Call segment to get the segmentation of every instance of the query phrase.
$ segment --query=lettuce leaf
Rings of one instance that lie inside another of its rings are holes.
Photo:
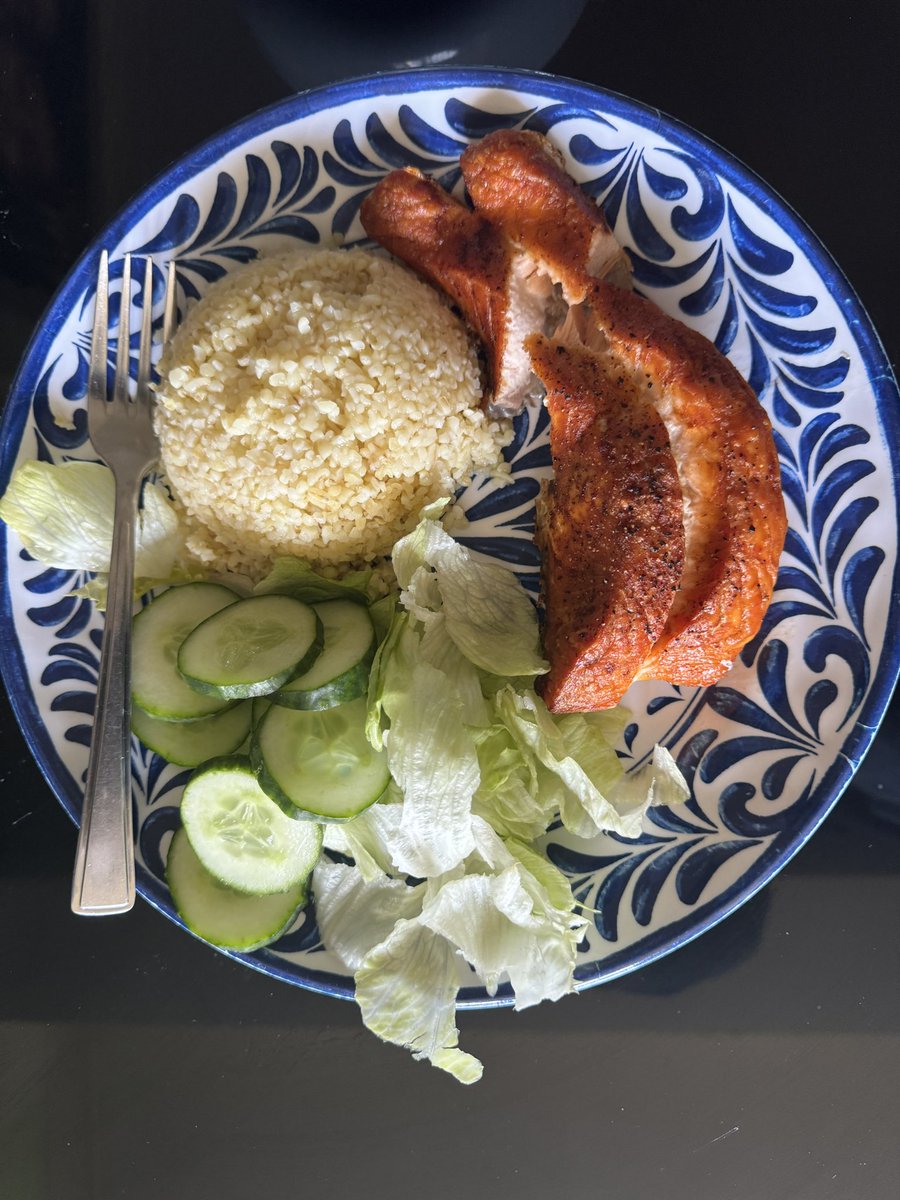
[[[532,677],[545,672],[549,666],[541,654],[537,612],[512,570],[480,558],[456,541],[437,521],[445,501],[426,509],[416,529],[395,545],[392,561],[401,591],[401,604],[426,626],[439,611],[445,616],[447,632],[462,653],[477,668],[500,675]]]
[[[648,806],[667,806],[681,804],[689,798],[690,790],[671,753],[663,745],[655,745],[649,762],[644,766],[624,775],[611,791],[610,798],[621,814],[638,810],[642,815]]]
[[[357,867],[320,861],[315,870],[313,880],[318,922],[326,944],[354,972],[357,999],[365,1025],[381,1039],[409,1048],[417,1059],[425,1058],[466,1084],[481,1078],[482,1068],[478,1060],[458,1049],[458,1032],[455,1026],[455,1008],[458,989],[457,966],[453,947],[418,922],[426,885],[411,887],[402,881],[383,877],[366,880]]]
[[[380,1038],[405,1047],[468,1084],[481,1076],[481,1063],[459,1050],[454,1018],[460,958],[472,963],[493,995],[503,974],[510,976],[519,1009],[572,991],[578,934],[586,922],[573,914],[575,902],[568,881],[543,855],[516,841],[504,842],[486,822],[474,817],[476,849],[465,864],[413,887],[384,875],[367,878],[359,866],[321,862],[316,868],[313,883],[319,924],[326,943],[355,974],[356,996],[365,1025]]]
[[[471,874],[446,882],[424,906],[419,921],[454,944],[483,980],[488,993],[494,996],[502,976],[507,974],[516,996],[515,1007],[521,1009],[548,999],[555,1000],[573,989],[578,935],[585,922],[572,914],[572,891],[568,889],[568,908],[559,910],[538,879],[518,860],[496,874]]]
[[[384,640],[390,629],[397,607],[398,593],[394,591],[369,604],[369,614],[374,626],[377,640],[379,644]]]
[[[565,791],[559,796],[561,818],[565,826],[579,836],[593,836],[604,829],[628,837],[636,837],[640,834],[641,812],[634,809],[622,815],[604,793],[620,779],[623,772],[613,748],[597,739],[597,745],[583,735],[583,726],[575,725],[565,734],[560,722],[554,720],[535,693],[518,694],[511,688],[500,689],[494,699],[495,711],[525,755],[530,753],[546,770],[563,784]]]
[[[115,487],[112,472],[102,464],[76,461],[56,464],[33,460],[20,464],[0,502],[0,516],[16,533],[28,552],[40,563],[53,568],[108,574],[114,521]],[[176,510],[162,485],[148,481],[144,486],[136,536],[135,576],[151,580],[167,580],[184,545]]]
[[[498,725],[486,730],[478,742],[478,755],[481,779],[473,800],[473,812],[483,818],[501,835],[517,837],[526,841],[535,840],[545,832],[560,805],[557,788],[542,788],[533,761],[525,758],[507,728]]]
[[[353,972],[362,965],[370,951],[388,937],[398,920],[413,918],[420,912],[424,895],[424,885],[410,887],[402,880],[382,876],[366,879],[358,867],[323,860],[316,865],[313,876],[317,921],[325,943]]]
[[[521,584],[512,571],[495,563],[480,560],[464,547],[454,543],[452,547],[436,557],[435,567],[449,633],[460,649],[473,664],[483,670],[506,676],[534,676],[547,672],[548,664],[541,653],[537,613]]]
[[[463,708],[446,675],[423,661],[416,661],[401,681],[396,679],[403,667],[395,654],[388,675],[388,688],[383,702],[392,722],[385,739],[390,772],[403,794],[402,818],[391,846],[394,864],[401,870],[417,877],[439,875],[453,868],[469,854],[474,846],[470,818],[472,797],[480,781],[476,748],[463,720]]]
[[[568,914],[574,909],[575,901],[569,880],[547,857],[517,839],[510,838],[505,841],[506,850],[516,859],[527,874],[523,876],[523,883],[530,876],[540,889],[540,893],[532,892],[534,900],[541,903],[547,902],[551,908],[561,914]]]
[[[391,672],[395,681],[401,681],[404,673],[402,667],[398,670],[394,658],[409,628],[409,615],[398,607],[394,608],[389,627],[377,650],[370,669],[367,698],[366,736],[373,748],[380,751],[384,748],[384,727],[383,716],[385,705],[385,696]]]
[[[475,1082],[482,1076],[482,1064],[475,1058],[459,1049],[455,1015],[458,987],[455,951],[449,944],[418,921],[400,920],[386,940],[370,952],[356,974],[356,997],[366,1026],[384,1040],[409,1048],[416,1059],[428,1059],[466,1085]]]
[[[487,727],[490,723],[490,710],[481,690],[479,672],[462,653],[449,634],[445,617],[439,613],[426,625],[419,647],[419,652],[423,660],[444,673],[461,704],[465,724],[474,727]]]
[[[450,503],[449,499],[443,497],[422,510],[418,524],[410,533],[396,543],[392,552],[392,564],[400,589],[408,589],[416,572],[421,568],[431,566],[432,556],[455,543],[453,539],[438,522]]]
[[[324,829],[324,848],[352,857],[366,882],[385,875],[392,876],[397,874],[392,858],[390,847],[397,834],[401,816],[401,805],[383,800],[367,809],[357,817],[347,822],[325,824]]]
[[[368,603],[368,586],[372,575],[372,571],[356,571],[343,576],[340,580],[327,578],[315,572],[305,560],[285,556],[275,560],[271,571],[253,589],[254,594],[261,595],[272,594],[287,595],[309,604],[315,604],[335,599],[348,599],[364,604]]]

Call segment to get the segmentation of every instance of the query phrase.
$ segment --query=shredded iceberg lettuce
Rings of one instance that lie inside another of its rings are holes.
[[[287,595],[309,604],[316,604],[335,599],[348,599],[364,604],[368,603],[368,587],[372,571],[357,571],[346,575],[340,580],[327,578],[319,574],[306,562],[292,557],[280,557],[275,560],[271,571],[253,589],[254,594],[260,595],[271,594]]]
[[[29,460],[17,467],[0,502],[0,518],[16,533],[29,554],[47,567],[97,573],[98,578],[90,582],[82,592],[104,606],[114,521],[115,487],[111,470],[100,463],[74,461],[58,464]],[[169,582],[179,577],[178,560],[183,547],[183,535],[175,508],[162,485],[148,481],[144,486],[136,531],[135,552],[136,596],[161,582]]]
[[[474,848],[470,817],[472,797],[480,779],[475,744],[463,721],[463,709],[447,675],[421,660],[394,687],[392,702],[388,708],[391,722],[386,741],[388,766],[403,795],[402,816],[392,844],[394,862],[401,871],[420,877],[439,875],[457,866]]]
[[[504,676],[539,676],[549,667],[541,652],[539,630],[534,607],[512,571],[498,564],[482,559],[457,542],[438,522],[443,501],[426,509],[416,529],[397,544],[393,556],[394,569],[401,591],[401,604],[426,625],[442,612],[448,635],[471,663],[485,671]]]
[[[688,791],[669,752],[658,747],[647,767],[626,776],[614,747],[630,717],[625,711],[553,717],[534,690],[533,677],[544,670],[536,611],[512,571],[482,561],[454,540],[440,522],[446,501],[428,508],[416,529],[396,545],[393,561],[400,591],[388,619],[389,602],[381,602],[384,636],[371,669],[367,733],[373,746],[386,748],[393,781],[391,803],[380,802],[355,819],[326,832],[325,847],[353,860],[352,864],[321,862],[314,875],[313,888],[324,941],[354,973],[357,998],[365,1024],[382,1039],[404,1046],[468,1084],[481,1076],[481,1064],[460,1049],[454,1014],[461,965],[468,964],[492,995],[506,979],[520,1009],[573,991],[578,941],[586,924],[566,878],[535,844],[558,817],[570,832],[589,838],[604,830],[635,838],[649,804],[683,801]]]

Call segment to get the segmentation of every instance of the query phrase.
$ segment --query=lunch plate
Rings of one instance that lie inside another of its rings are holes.
[[[127,207],[86,252],[59,290],[28,349],[8,404],[2,431],[2,488],[19,460],[91,458],[84,409],[94,279],[100,247],[109,248],[115,277],[125,250],[176,261],[182,306],[239,263],[288,247],[361,241],[359,202],[392,167],[414,165],[460,193],[459,155],[468,143],[498,128],[525,128],[548,135],[588,194],[597,199],[633,260],[635,285],[668,312],[710,336],[749,380],[772,417],[790,524],[775,596],[760,633],[721,683],[703,690],[641,683],[626,698],[633,715],[621,749],[629,768],[644,761],[656,740],[671,748],[692,788],[692,798],[679,808],[653,808],[636,842],[608,835],[587,844],[554,831],[547,838],[548,855],[568,874],[590,920],[579,954],[576,983],[583,988],[631,971],[698,935],[746,901],[788,861],[832,808],[874,736],[898,673],[898,651],[885,632],[896,627],[898,394],[887,359],[862,307],[834,262],[801,220],[749,170],[695,132],[619,95],[544,75],[477,69],[407,72],[354,80],[294,97],[236,125],[176,164]],[[84,580],[76,573],[44,569],[3,529],[2,666],[18,720],[48,781],[68,813],[78,820],[89,747],[102,621],[90,603],[69,593]],[[519,418],[509,453],[512,481],[475,478],[460,495],[471,524],[464,541],[509,565],[535,593],[540,562],[532,541],[535,493],[550,471],[545,411],[540,407]],[[132,757],[139,893],[177,922],[164,879],[164,860],[185,775],[133,742]],[[352,996],[352,979],[320,941],[312,908],[270,949],[231,956],[273,976],[332,995]],[[491,999],[462,963],[462,1005],[508,1004],[508,986]],[[152,302],[160,322],[163,276],[156,272]]]

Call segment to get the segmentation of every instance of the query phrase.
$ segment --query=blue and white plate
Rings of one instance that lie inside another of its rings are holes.
[[[629,694],[634,719],[625,737],[628,760],[639,763],[658,739],[672,749],[694,789],[690,803],[676,810],[655,809],[636,843],[608,836],[589,844],[551,835],[548,853],[572,878],[577,897],[596,912],[580,952],[578,983],[587,987],[633,969],[703,932],[758,890],[808,838],[843,790],[877,728],[898,671],[898,654],[884,636],[896,624],[898,395],[885,355],[860,304],[832,260],[803,223],[747,169],[694,132],[627,99],[574,83],[515,71],[458,70],[413,72],[357,80],[298,96],[241,123],[200,148],[158,179],[111,224],[68,276],[29,347],[4,416],[0,488],[21,459],[91,458],[84,411],[93,276],[101,244],[119,264],[124,250],[177,261],[182,298],[195,297],[235,265],[293,244],[359,241],[358,205],[377,180],[394,166],[413,165],[458,188],[458,156],[468,143],[497,128],[523,127],[548,134],[588,193],[603,203],[610,223],[632,255],[637,286],[667,311],[709,335],[749,379],[773,418],[791,523],[776,594],[762,631],[721,684],[702,690],[642,683]],[[18,718],[41,768],[68,813],[77,821],[90,739],[101,624],[91,605],[68,594],[80,581],[70,573],[43,570],[3,531],[2,663]],[[527,587],[535,588],[539,561],[531,541],[534,497],[550,463],[542,410],[520,419],[511,450],[513,482],[475,480],[463,494],[475,546],[516,567]],[[175,921],[162,866],[185,774],[133,744],[139,892]],[[312,911],[271,949],[236,957],[253,967],[314,990],[347,995],[353,982],[320,943]],[[507,1003],[508,992],[491,1001],[469,976],[463,1004]],[[161,274],[153,287],[158,320],[162,289]]]

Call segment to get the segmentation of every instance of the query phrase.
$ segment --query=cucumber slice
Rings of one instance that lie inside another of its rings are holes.
[[[308,711],[273,705],[255,731],[251,756],[258,772],[260,785],[289,815],[304,816],[327,821],[350,820],[379,799],[390,781],[385,753],[373,749],[364,735],[367,705],[364,697],[345,704],[321,711]]]
[[[167,880],[175,906],[185,924],[193,933],[214,945],[235,950],[250,951],[271,943],[289,928],[301,908],[306,905],[308,893],[305,883],[298,884],[286,892],[268,896],[249,896],[225,887],[206,871],[195,853],[183,828],[177,830],[170,844],[166,867]]]
[[[271,706],[272,702],[271,696],[264,696],[255,698],[251,701],[252,711],[252,725],[254,729],[260,722],[265,714]]]
[[[177,657],[178,670],[196,692],[226,699],[244,699],[272,693],[295,676],[308,670],[321,652],[323,641],[321,622],[311,607],[290,597],[278,595],[264,595],[242,600],[198,625],[182,644]]]
[[[375,630],[366,608],[358,603],[347,600],[336,600],[314,606],[324,630],[324,649],[309,670],[286,684],[271,697],[275,704],[302,709],[324,709],[350,701],[366,693],[368,686],[369,670],[375,651]]]
[[[134,618],[132,648],[132,694],[134,703],[151,716],[166,720],[193,721],[225,709],[228,703],[219,697],[198,695],[184,680],[177,670],[176,659],[181,644],[194,629],[212,615],[240,600],[236,593],[222,585],[207,583],[193,583],[169,588],[149,604]]]
[[[282,893],[308,879],[321,853],[323,834],[321,825],[292,819],[261,789],[249,759],[233,758],[214,759],[194,774],[184,789],[181,804],[181,819],[191,845],[205,869],[222,884],[242,893],[258,896]]]
[[[161,720],[146,713],[136,705],[132,706],[131,728],[144,745],[171,763],[185,767],[197,767],[210,759],[235,753],[249,735],[251,727],[250,703],[228,707],[223,711],[195,721],[181,721]]]

